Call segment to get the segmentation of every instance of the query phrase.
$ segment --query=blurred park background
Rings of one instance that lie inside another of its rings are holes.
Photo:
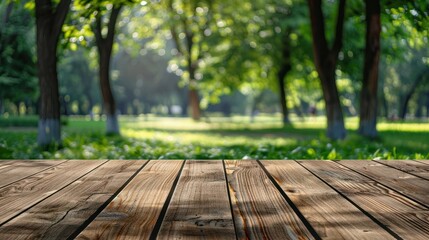
[[[366,0],[162,0],[133,1],[49,0],[22,1],[2,0],[0,6],[0,159],[72,158],[77,159],[184,159],[429,159],[429,3],[425,0],[406,1]]]

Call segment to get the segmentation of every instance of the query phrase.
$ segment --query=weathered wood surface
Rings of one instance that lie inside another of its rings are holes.
[[[181,176],[169,205],[158,236],[159,239],[189,239],[197,237],[204,239],[235,239],[235,235],[233,221],[229,203],[223,166],[221,161],[187,161],[182,172]]]
[[[263,165],[273,177],[283,190],[315,229],[320,237],[328,239],[387,239],[391,238],[390,234],[381,228],[357,208],[338,193],[311,173],[294,161],[263,161]]]
[[[400,161],[395,161],[391,160],[393,161],[375,161],[378,163],[386,165],[394,168],[408,173],[425,179],[429,181],[429,165],[425,164],[421,161],[406,160]]]
[[[0,233],[8,239],[62,239],[70,237],[79,227],[97,211],[100,206],[104,203],[141,167],[144,162],[134,161],[109,161],[80,179],[74,182],[54,195],[40,203],[6,224],[0,227]]]
[[[358,172],[367,176],[383,184],[412,198],[429,207],[429,181],[394,168],[372,161],[347,160],[338,162],[343,165],[351,168]]]
[[[60,164],[66,162],[62,160],[55,161],[39,160],[34,160],[32,161],[8,161],[0,162],[0,187],[2,187],[17,181],[21,179],[34,174],[42,171],[46,169]]]
[[[34,175],[28,177],[0,189],[0,224],[3,224],[24,211],[32,207],[39,202],[47,198],[78,179],[104,162],[105,161],[88,161],[84,162],[78,161],[69,161],[67,162],[56,166]]]
[[[386,187],[378,182],[368,178],[335,162],[327,161],[298,161],[304,166],[319,177],[325,181],[337,191],[341,193],[353,202],[357,206],[370,215],[389,231],[397,237],[412,239],[427,239],[429,235],[429,209],[414,201]],[[369,163],[378,164],[371,161],[360,161],[362,165]]]
[[[269,179],[268,177],[260,167],[256,161],[243,161],[238,160],[234,161],[225,161],[228,180],[234,217],[236,225],[237,236],[240,238],[263,239],[312,239],[314,238],[305,225],[293,209],[287,202]]]
[[[179,171],[183,161],[168,161],[152,161],[143,168],[138,174],[95,219],[78,237],[78,239],[145,239],[149,238],[158,218],[175,179]]]
[[[424,164],[428,164],[429,166],[429,160],[416,160],[416,161]]]
[[[318,161],[312,160],[290,161],[272,160],[268,161],[240,160],[233,161],[159,160],[146,161],[124,160],[12,161],[0,161],[0,239],[196,239],[401,239],[429,239],[429,161]]]

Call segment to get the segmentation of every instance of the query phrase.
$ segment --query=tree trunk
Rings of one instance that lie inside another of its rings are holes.
[[[38,31],[37,35],[38,43],[38,48],[37,52],[38,58],[38,72],[40,92],[40,105],[39,112],[38,135],[38,144],[41,146],[45,146],[54,143],[60,143],[61,139],[60,132],[60,111],[59,92],[56,66],[57,62],[56,55],[56,47],[47,39],[48,33],[46,33],[48,26],[44,26],[38,24]]]
[[[344,21],[345,7],[345,0],[340,0],[338,10],[334,43],[330,50],[328,46],[325,34],[325,26],[321,0],[308,0],[308,4],[310,13],[311,25],[313,41],[313,52],[315,65],[319,75],[323,92],[323,95],[326,107],[327,123],[327,137],[333,140],[344,139],[346,135],[343,116],[335,78],[335,72],[338,55],[342,45],[342,37]]]
[[[423,112],[424,98],[424,94],[425,93],[421,92],[418,97],[417,102],[417,107],[415,113],[415,117],[419,119],[421,119],[423,116]]]
[[[201,116],[201,112],[199,104],[199,98],[197,90],[194,88],[190,88],[189,91],[189,105],[191,109],[191,111],[192,119],[197,121],[200,120]]]
[[[360,98],[360,118],[358,131],[360,135],[367,137],[373,138],[377,137],[377,131],[376,127],[377,117],[377,102],[378,80],[379,67],[380,49],[380,34],[381,30],[380,11],[380,4],[379,0],[366,0],[366,42],[365,57],[363,79],[362,88]]]
[[[57,73],[57,45],[63,23],[68,12],[71,0],[63,0],[59,2],[55,11],[51,8],[53,3],[49,0],[36,0],[36,26],[37,58],[38,72],[40,91],[40,104],[38,130],[38,144],[43,147],[55,143],[59,144],[61,140],[60,131],[60,112],[59,93]]]
[[[184,117],[188,117],[188,108],[190,99],[189,96],[189,86],[187,86],[182,89],[181,94],[182,98],[181,99],[181,103],[180,105],[182,109],[182,116]]]
[[[343,116],[342,110],[341,106],[338,92],[335,80],[335,66],[330,66],[328,65],[323,68],[319,77],[320,77],[322,84],[323,95],[326,107],[327,125],[327,137],[333,140],[342,139],[346,138],[346,133]]]
[[[110,55],[107,50],[105,46],[102,46],[99,50],[99,73],[100,87],[102,95],[103,100],[104,112],[106,115],[106,134],[119,134],[119,127],[116,109],[115,100],[111,89],[110,78],[109,71],[110,73]]]
[[[429,75],[429,68],[421,72],[413,83],[411,87],[408,92],[407,92],[403,98],[404,99],[401,104],[399,114],[400,119],[405,119],[407,113],[409,101],[419,85],[421,84],[426,76],[427,75]]]
[[[287,28],[285,31],[286,32],[282,40],[283,43],[282,48],[282,57],[279,71],[277,77],[278,77],[279,89],[280,106],[281,106],[283,118],[282,121],[284,126],[285,125],[290,124],[289,116],[289,112],[287,106],[286,88],[285,83],[285,79],[287,75],[292,68],[291,63],[291,51],[289,42],[290,40]]]
[[[389,108],[387,100],[385,96],[384,90],[382,93],[381,100],[382,107],[384,110],[383,114],[380,116],[384,116],[387,120],[389,117]]]
[[[119,127],[118,118],[116,109],[115,100],[112,91],[110,81],[110,63],[114,40],[114,36],[116,23],[118,17],[122,6],[113,8],[109,19],[107,36],[106,34],[105,38],[102,34],[102,27],[101,16],[97,15],[95,33],[98,50],[99,58],[99,76],[101,93],[102,93],[104,111],[106,115],[106,134],[111,134],[115,135],[120,134]]]
[[[200,103],[197,87],[197,81],[195,78],[196,69],[196,65],[192,62],[191,55],[192,51],[190,51],[190,55],[188,57],[188,68],[190,80],[189,87],[189,107],[190,105],[192,119],[196,121],[199,121],[201,117],[201,111],[199,103]],[[192,45],[189,45],[190,49],[191,49]]]
[[[289,70],[285,67],[284,67],[279,71],[278,75],[279,91],[279,98],[282,111],[282,121],[284,125],[290,124],[288,108],[287,107],[287,102],[285,84],[285,78]]]

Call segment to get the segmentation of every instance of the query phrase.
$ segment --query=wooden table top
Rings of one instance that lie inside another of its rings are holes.
[[[0,160],[0,239],[207,239],[429,239],[429,160],[374,161],[272,160],[206,160],[21,160]]]

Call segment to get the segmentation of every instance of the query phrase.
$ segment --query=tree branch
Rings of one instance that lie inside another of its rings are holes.
[[[185,55],[184,48],[182,45],[179,37],[175,26],[171,26],[170,31],[172,35],[173,40],[176,46],[176,48],[181,55]]]
[[[212,10],[213,6],[211,1],[207,4],[209,4],[208,9],[208,11],[206,15],[206,21],[202,27],[200,29],[201,40],[199,41],[198,46],[198,52],[197,61],[201,60],[203,58],[202,47],[202,43],[206,37],[205,32],[206,30],[210,29],[210,23],[212,22],[213,16]]]
[[[321,0],[308,0],[309,11],[310,13],[311,26],[313,42],[313,50],[316,68],[320,69],[323,59],[327,57],[329,51],[326,38],[325,31],[325,24],[322,9],[322,4]]]
[[[105,38],[107,42],[109,45],[113,45],[115,32],[116,27],[116,23],[121,10],[123,6],[122,4],[118,6],[113,6],[109,20],[108,26],[108,30],[106,38]]]
[[[170,18],[171,22],[175,22],[174,23],[170,28],[170,32],[172,35],[173,40],[176,46],[176,48],[179,53],[180,54],[184,56],[186,53],[185,47],[183,45],[179,37],[176,21],[174,21],[175,11],[173,7],[173,0],[169,0],[168,2],[168,6]]]
[[[337,57],[341,49],[342,45],[344,24],[345,12],[345,0],[340,0],[338,8],[338,13],[337,17],[336,28],[335,37],[332,49],[331,51],[334,56]]]
[[[104,39],[102,35],[102,27],[101,18],[101,14],[99,10],[99,8],[97,14],[95,17],[95,22],[93,26],[92,27],[93,32],[94,32],[96,42],[96,46],[97,45],[99,49],[100,48],[104,41]]]
[[[53,21],[52,26],[52,33],[54,37],[55,35],[56,43],[54,44],[57,44],[65,19],[70,8],[70,6],[71,0],[61,0],[57,6],[52,20]]]

